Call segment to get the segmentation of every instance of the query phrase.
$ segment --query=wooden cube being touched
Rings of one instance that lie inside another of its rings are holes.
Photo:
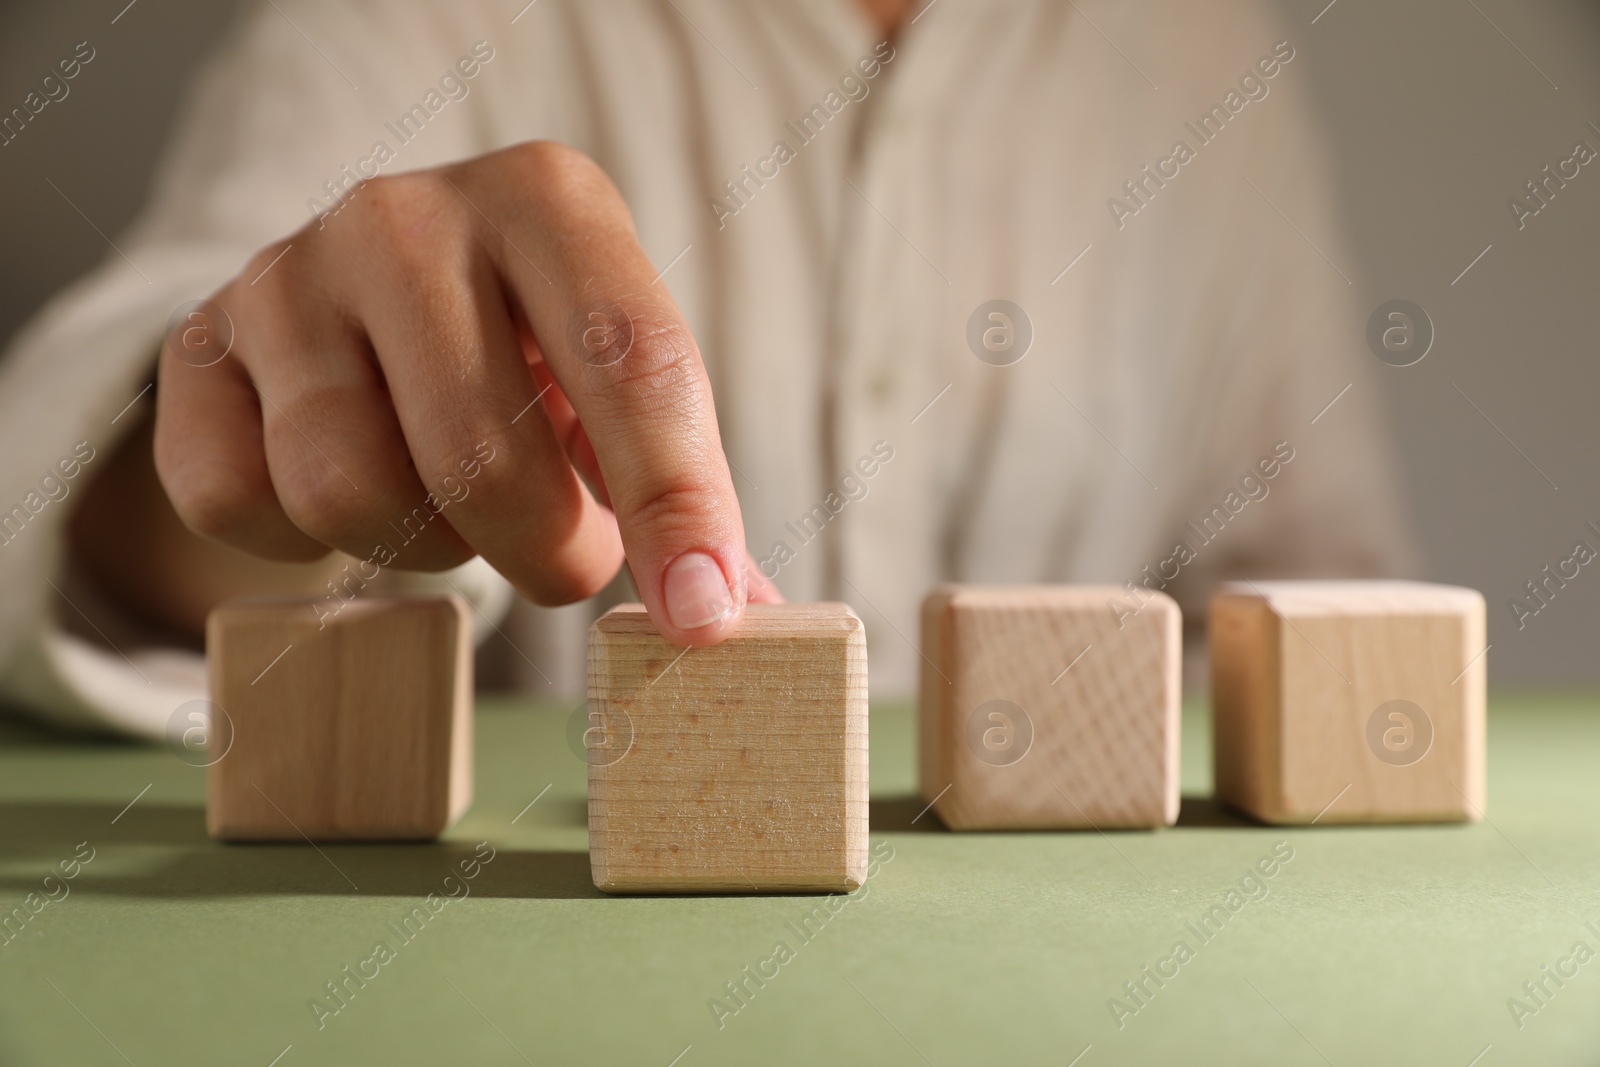
[[[1210,608],[1215,780],[1219,799],[1262,820],[1275,823],[1340,823],[1474,820],[1482,817],[1485,800],[1485,602],[1476,590],[1414,582],[1310,581],[1228,584],[1217,593]]]
[[[1172,824],[1178,812],[1181,621],[1178,605],[1164,594],[1116,587],[1072,586],[981,587],[956,585],[937,588],[923,603],[919,734],[921,795],[951,829],[1072,829],[1143,828]]]
[[[649,893],[847,891],[863,884],[868,852],[867,663],[863,623],[846,605],[830,604],[750,605],[737,632],[719,645],[685,650],[661,638],[641,605],[619,605],[593,624],[589,640],[589,814],[591,866],[595,885],[605,891]]]
[[[433,838],[469,806],[472,790],[472,644],[467,605],[457,597],[373,597],[343,602],[336,615],[327,611],[325,601],[267,599],[231,601],[213,610],[207,622],[207,656],[213,714],[207,805],[208,831],[217,838],[302,841]]]

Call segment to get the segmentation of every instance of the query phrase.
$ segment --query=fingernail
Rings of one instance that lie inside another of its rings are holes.
[[[732,612],[733,602],[722,568],[714,558],[702,552],[692,551],[680,556],[669,565],[665,573],[664,590],[668,618],[674,626],[686,630],[696,629],[716,622]]]

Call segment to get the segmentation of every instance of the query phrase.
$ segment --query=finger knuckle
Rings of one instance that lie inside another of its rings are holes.
[[[285,480],[279,494],[282,505],[294,525],[311,537],[326,544],[344,547],[364,544],[376,513],[345,478],[328,464],[308,463]]]
[[[168,451],[158,447],[156,454],[157,473],[172,507],[187,528],[204,537],[224,543],[237,543],[256,524],[265,507],[264,490],[243,472],[219,460],[175,461]]]
[[[523,175],[534,180],[538,188],[554,193],[591,193],[598,188],[609,188],[611,184],[603,169],[590,157],[579,149],[557,141],[535,140],[512,146],[503,153],[505,161]]]
[[[353,223],[352,236],[366,245],[377,244],[386,254],[403,250],[417,243],[415,237],[448,207],[453,194],[441,176],[432,172],[415,172],[398,175],[383,175],[364,181],[348,198],[348,209]],[[330,226],[329,233],[337,233]]]
[[[488,430],[467,418],[443,426],[433,435],[426,448],[426,459],[418,458],[418,469],[428,489],[444,498],[464,497],[468,493],[486,492],[492,494],[516,484],[515,473],[504,460],[511,448],[506,430]]]
[[[222,302],[227,290],[214,297],[181,305],[169,319],[167,332],[163,339],[158,373],[164,375],[175,373],[179,365],[197,368],[209,368],[234,351],[237,330],[235,314]]]
[[[430,482],[430,488],[441,497],[455,503],[464,503],[469,495],[474,498],[470,508],[475,511],[487,511],[494,515],[496,501],[506,506],[527,496],[530,488],[527,482],[527,472],[517,470],[512,463],[502,462],[479,464],[474,475],[470,477],[458,470],[450,470]],[[470,456],[472,452],[463,452],[459,454]],[[503,457],[505,453],[502,449],[498,454]]]
[[[619,231],[632,232],[631,216],[620,192],[602,167],[582,151],[555,141],[533,141],[512,147],[501,154],[500,165],[508,169],[510,178],[518,188],[525,190],[526,202],[534,207],[534,215],[556,224],[559,231],[592,235]]]
[[[223,298],[227,295],[246,294],[265,285],[273,285],[289,273],[283,262],[294,243],[292,239],[283,239],[267,244],[250,257],[234,279],[217,298]]]
[[[680,408],[687,404],[698,404],[705,391],[702,387],[703,370],[697,345],[686,326],[674,319],[648,313],[630,312],[631,336],[603,338],[604,347],[598,356],[590,352],[581,353],[600,373],[602,391],[634,408],[641,404],[648,408],[657,404]]]
[[[645,480],[638,488],[636,497],[627,504],[634,527],[649,530],[656,536],[669,538],[678,533],[699,531],[706,525],[707,516],[720,515],[726,508],[727,502],[716,481],[709,473],[702,474],[692,467]]]
[[[420,185],[412,175],[381,175],[363,183],[353,196],[350,202],[355,214],[374,220],[402,218],[414,211],[418,205]]]

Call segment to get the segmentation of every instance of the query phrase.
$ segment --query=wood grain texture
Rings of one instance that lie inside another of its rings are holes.
[[[1046,829],[1137,828],[1170,825],[1177,817],[1181,666],[1181,617],[1177,604],[1164,594],[1150,593],[1137,614],[1115,613],[1108,603],[1133,604],[1119,587],[1071,586],[994,587],[953,585],[938,588],[925,599],[922,612],[923,663],[919,709],[920,791],[942,821],[952,829]]]
[[[1221,588],[1210,605],[1215,780],[1218,799],[1273,824],[1459,821],[1482,819],[1485,806],[1485,604],[1476,590],[1414,582],[1233,582]]]
[[[472,795],[472,643],[467,604],[458,597],[372,597],[346,603],[337,615],[320,623],[313,601],[284,599],[237,600],[221,605],[207,619],[207,655],[211,700],[231,721],[231,747],[208,771],[207,824],[212,837],[227,839],[303,840],[430,839],[465,812]]]
[[[591,866],[595,886],[610,892],[676,893],[850,891],[864,881],[868,846],[867,664],[864,626],[847,605],[829,604],[750,605],[738,632],[717,646],[684,650],[660,637],[641,605],[620,605],[595,622],[589,637],[589,814]]]

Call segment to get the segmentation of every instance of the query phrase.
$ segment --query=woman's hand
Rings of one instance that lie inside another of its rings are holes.
[[[480,554],[535,603],[559,604],[587,597],[609,583],[626,556],[640,595],[661,633],[680,644],[712,645],[733,630],[748,599],[780,599],[748,561],[740,512],[723,454],[710,387],[694,338],[638,242],[622,196],[596,164],[572,148],[537,141],[440,169],[376,178],[357,188],[339,211],[263,251],[208,304],[201,327],[175,328],[160,357],[154,452],[159,478],[177,514],[195,532],[269,559],[304,562],[336,549],[379,566],[438,571]]]

